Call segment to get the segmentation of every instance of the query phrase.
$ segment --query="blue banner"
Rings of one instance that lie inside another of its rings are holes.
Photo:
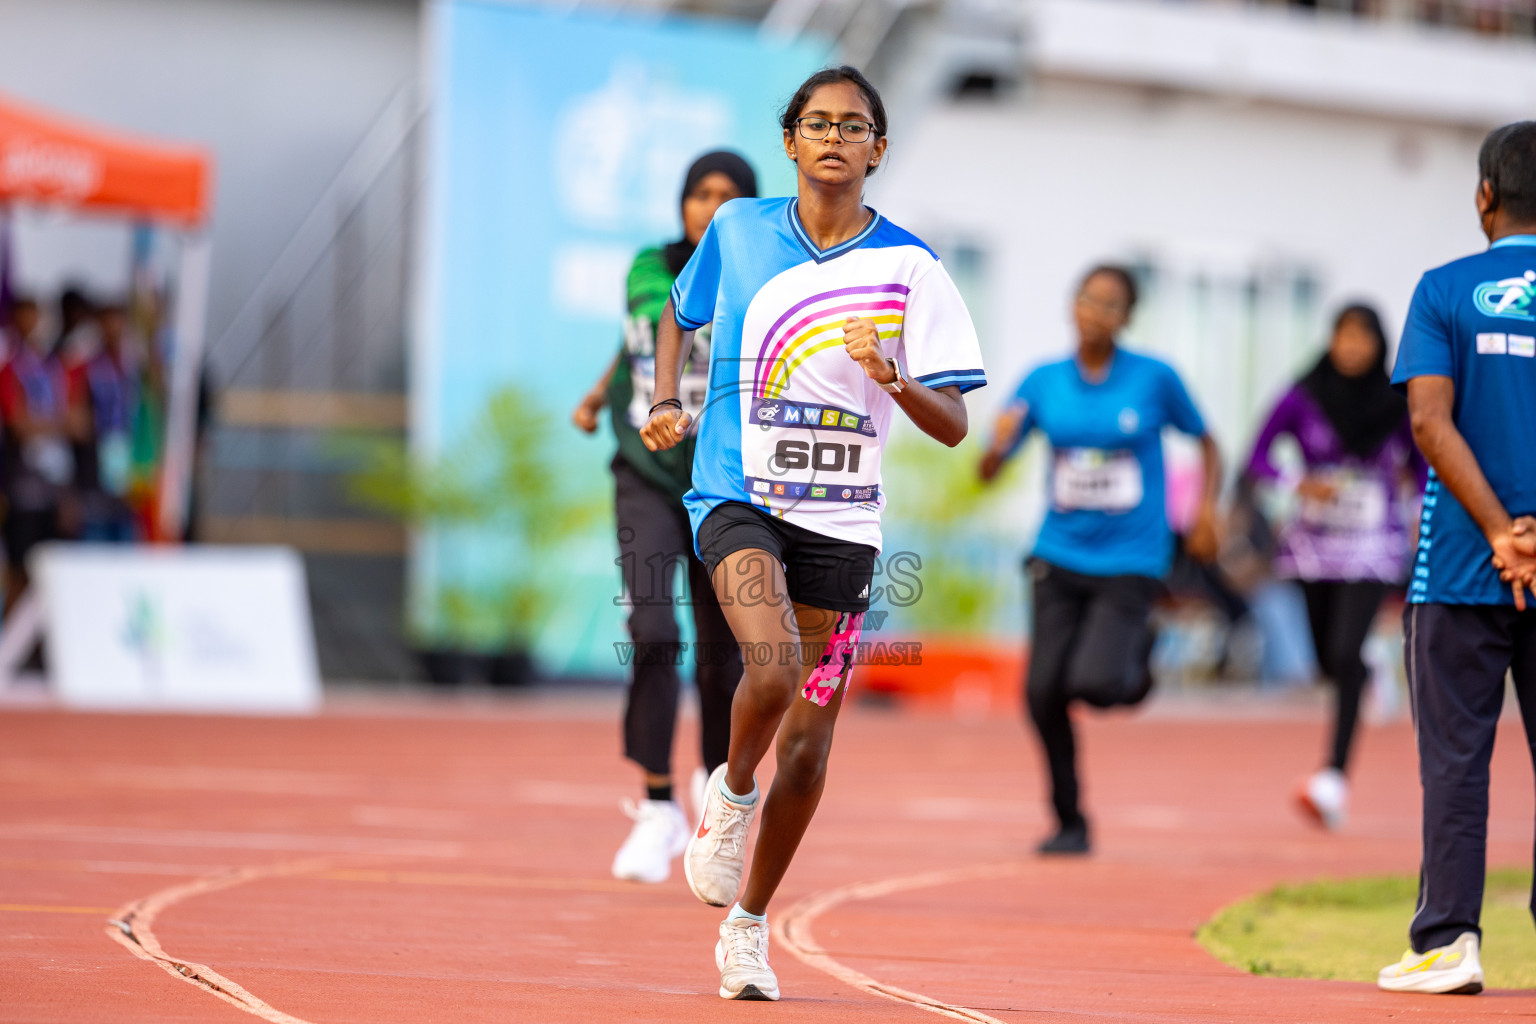
[[[776,113],[800,82],[830,56],[823,44],[766,42],[754,28],[719,22],[628,18],[606,13],[568,16],[493,3],[446,0],[432,6],[431,121],[426,163],[427,195],[412,354],[412,444],[423,462],[454,467],[495,500],[468,501],[418,535],[413,561],[411,622],[419,643],[490,649],[531,644],[546,671],[617,676],[612,642],[625,637],[611,508],[611,433],[588,438],[569,427],[568,414],[619,351],[626,271],[638,250],[680,237],[679,198],[686,166],[707,149],[734,148],[754,163],[763,195],[786,195],[794,186],[794,166],[784,157]]]

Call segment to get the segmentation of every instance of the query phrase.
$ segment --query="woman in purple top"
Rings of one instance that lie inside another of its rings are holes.
[[[1274,568],[1279,576],[1301,582],[1320,668],[1338,689],[1329,765],[1305,781],[1297,799],[1303,810],[1329,829],[1341,826],[1347,809],[1348,789],[1345,777],[1363,686],[1370,674],[1361,651],[1387,589],[1403,584],[1410,560],[1411,499],[1405,492],[1410,481],[1423,485],[1424,465],[1413,442],[1405,401],[1391,387],[1386,368],[1387,344],[1378,314],[1370,306],[1352,305],[1338,313],[1327,353],[1279,400],[1260,433],[1247,469],[1251,479],[1294,487],[1297,512],[1281,530]],[[1305,471],[1299,480],[1287,475],[1270,459],[1274,443],[1282,434],[1291,436],[1300,448]]]

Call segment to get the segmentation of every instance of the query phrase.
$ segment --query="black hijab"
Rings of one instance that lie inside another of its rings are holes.
[[[707,175],[717,172],[725,174],[734,184],[742,197],[753,198],[757,197],[757,184],[754,170],[743,157],[731,151],[719,150],[707,153],[697,159],[688,170],[682,191],[680,203],[690,194]],[[694,252],[695,244],[685,238],[669,244],[663,249],[664,257],[672,274],[679,274]]]
[[[1301,379],[1300,385],[1319,405],[1340,439],[1346,451],[1360,458],[1367,458],[1377,453],[1385,442],[1400,428],[1407,414],[1406,402],[1391,386],[1386,367],[1387,343],[1379,316],[1373,307],[1358,304],[1346,307],[1336,316],[1334,333],[1351,318],[1375,338],[1377,346],[1376,360],[1367,372],[1357,377],[1349,377],[1339,372],[1326,350],[1312,370]]]

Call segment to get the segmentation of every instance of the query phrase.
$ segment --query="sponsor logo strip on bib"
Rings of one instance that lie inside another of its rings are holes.
[[[803,481],[772,480],[748,476],[747,481],[748,489],[755,499],[772,499],[849,502],[866,502],[879,500],[879,486],[869,485],[853,487]]]
[[[817,430],[835,430],[855,432],[871,437],[876,436],[877,431],[872,417],[842,410],[829,406],[756,398],[752,402],[750,417],[752,422],[760,425]]]

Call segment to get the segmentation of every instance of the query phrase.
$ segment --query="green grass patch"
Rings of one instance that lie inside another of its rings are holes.
[[[1375,982],[1379,970],[1407,948],[1406,931],[1417,902],[1417,879],[1400,875],[1279,886],[1223,909],[1197,932],[1198,940],[1218,959],[1242,970],[1261,975]],[[1531,872],[1523,869],[1501,869],[1488,873],[1483,914],[1483,967],[1490,988],[1536,988],[1536,934],[1529,909]]]

